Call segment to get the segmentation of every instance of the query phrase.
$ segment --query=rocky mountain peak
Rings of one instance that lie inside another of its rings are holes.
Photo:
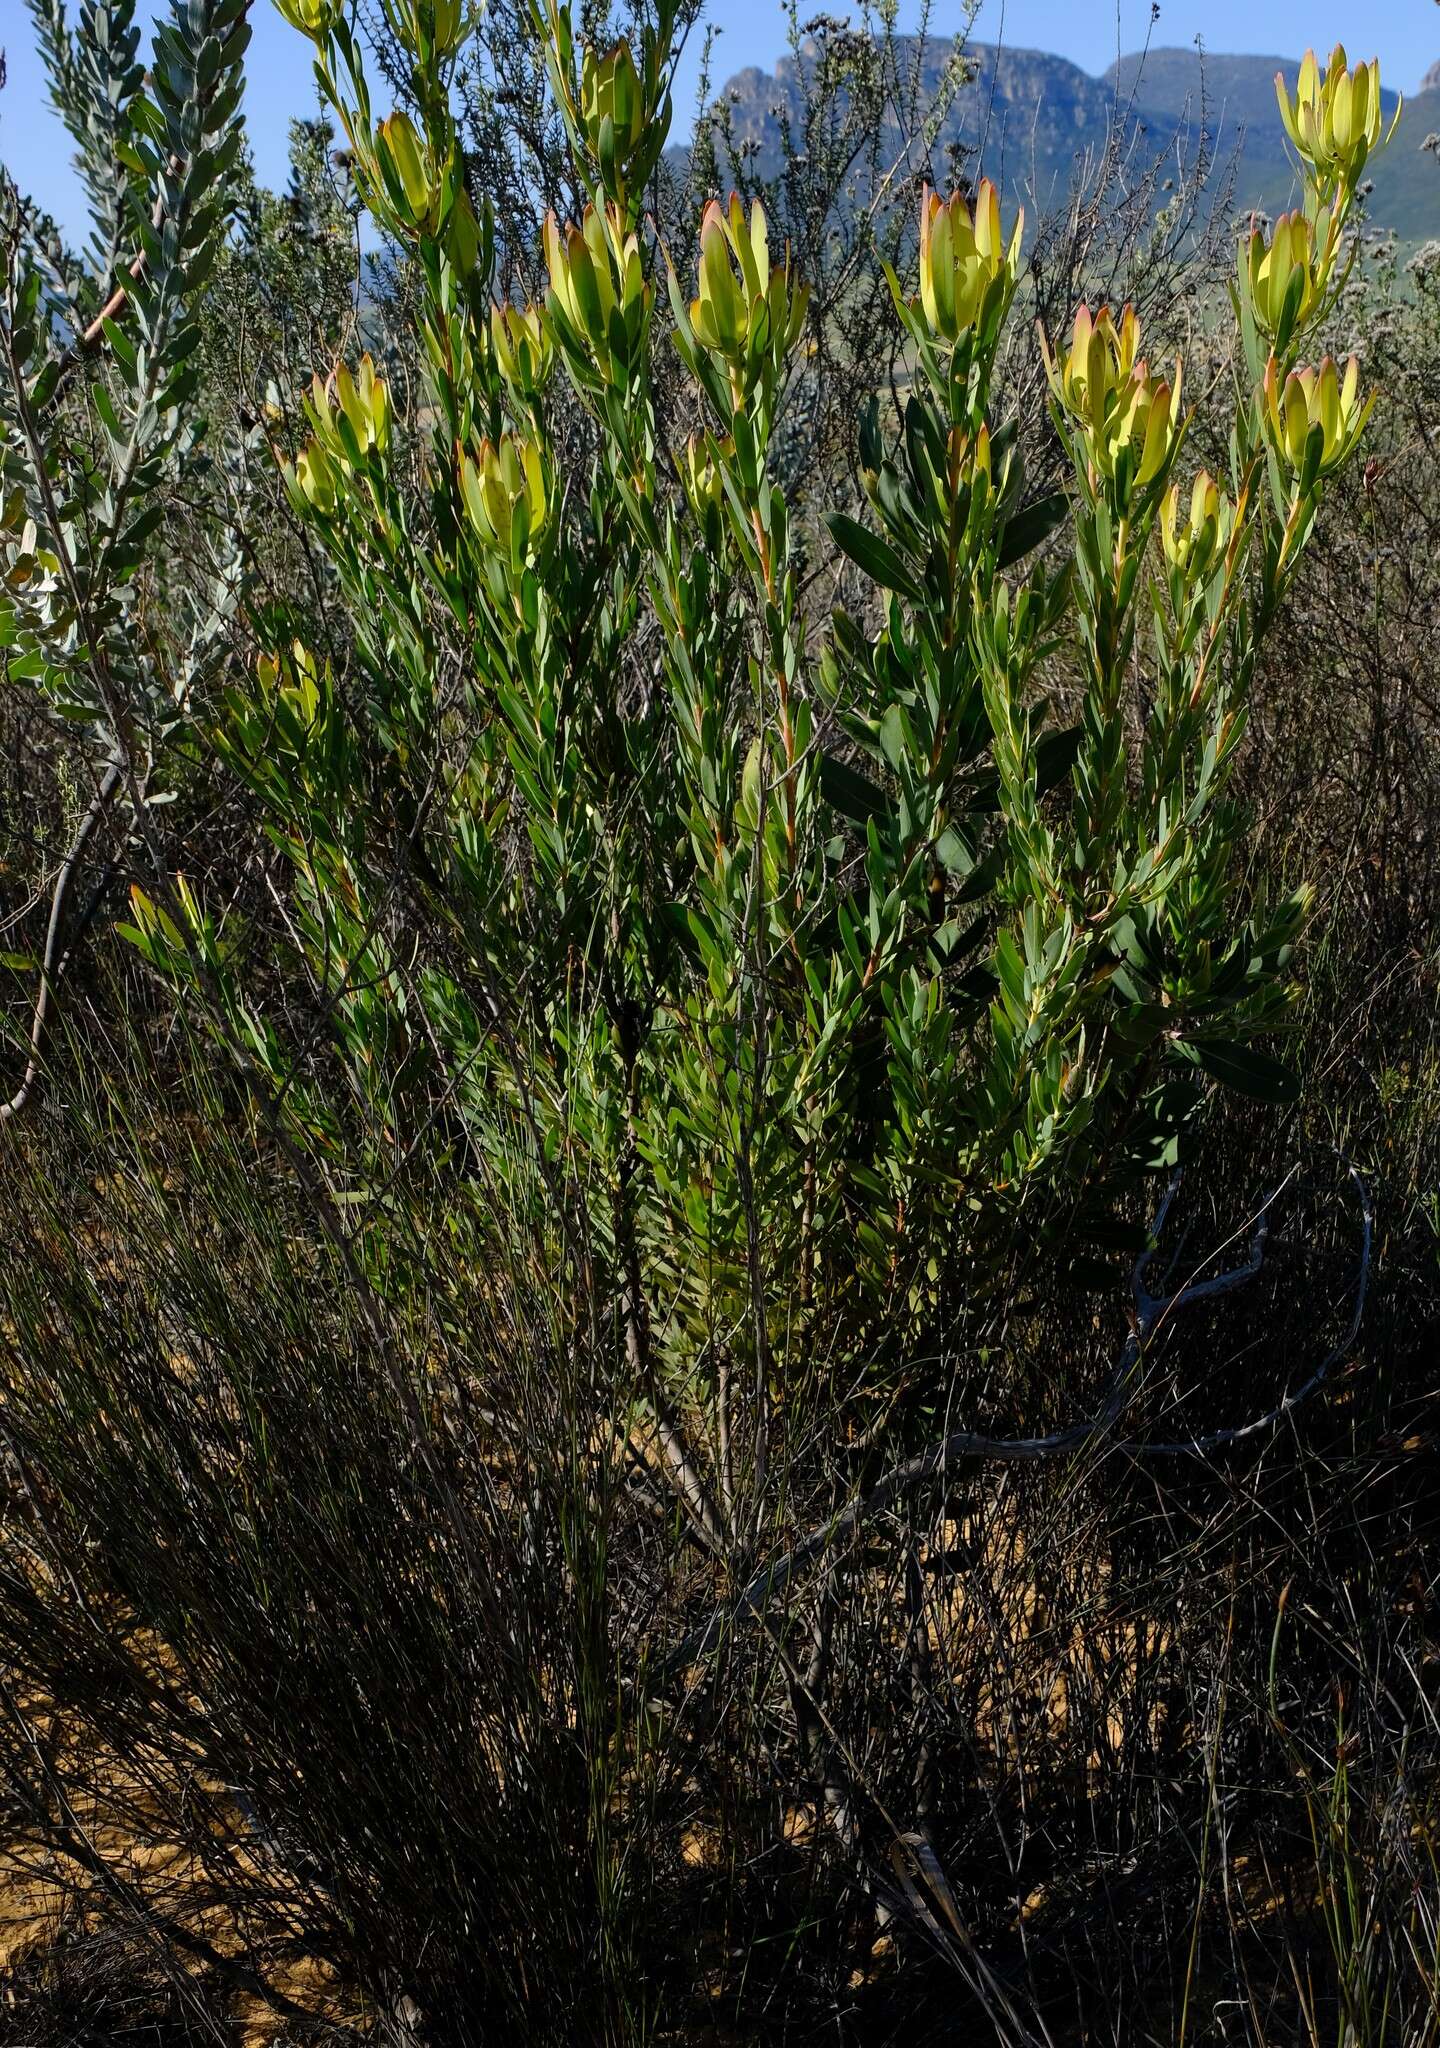
[[[1298,59],[1158,47],[1122,57],[1098,78],[1057,55],[1034,50],[902,36],[892,45],[895,67],[922,104],[938,99],[945,109],[939,127],[921,148],[890,106],[881,117],[879,157],[888,164],[905,158],[915,179],[995,178],[1007,210],[1023,205],[1032,224],[1056,206],[1106,158],[1117,124],[1132,148],[1126,175],[1139,175],[1164,153],[1164,190],[1202,161],[1215,166],[1211,197],[1242,219],[1253,209],[1273,214],[1296,200],[1295,171],[1275,105],[1275,74],[1294,78]],[[722,159],[721,174],[773,179],[782,172],[785,146],[803,148],[811,94],[833,31],[805,37],[770,69],[750,65],[730,78],[722,90],[727,145],[736,170]],[[1440,217],[1440,192],[1433,159],[1420,153],[1419,137],[1438,124],[1433,112],[1406,119],[1390,148],[1375,160],[1369,219],[1408,240],[1433,237]],[[870,174],[862,154],[851,176],[853,198]],[[1439,62],[1422,81],[1422,93],[1440,90]],[[950,68],[958,55],[965,57],[964,81],[957,86]],[[1388,86],[1381,94],[1387,116],[1397,102]]]

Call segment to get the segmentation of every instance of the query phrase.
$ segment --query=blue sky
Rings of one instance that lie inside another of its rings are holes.
[[[1209,49],[1297,55],[1310,43],[1324,52],[1339,38],[1346,41],[1353,59],[1379,55],[1386,84],[1411,92],[1440,52],[1440,6],[1427,0],[1268,0],[1161,0],[1158,22],[1150,29],[1151,0],[986,0],[974,30],[976,37],[1054,51],[1098,73],[1118,54],[1141,46],[1148,32],[1156,45],[1185,46],[1201,33]],[[78,228],[84,218],[76,181],[69,165],[70,143],[48,108],[28,15],[19,0],[0,0],[9,82],[0,99],[0,154],[27,188],[69,228]],[[313,110],[315,98],[306,46],[265,0],[255,0],[246,113],[261,178],[284,182],[286,124],[293,115]],[[715,64],[719,80],[747,64],[770,65],[784,46],[783,18],[777,0],[709,0],[709,15],[722,26]],[[688,119],[701,40],[697,33],[682,74],[676,112]],[[954,0],[939,0],[932,17],[932,33],[954,33],[964,18]],[[901,0],[905,18],[912,18],[916,0]]]

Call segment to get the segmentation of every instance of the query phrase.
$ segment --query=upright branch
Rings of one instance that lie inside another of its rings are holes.
[[[1041,1256],[1087,1264],[1145,1244],[1138,1184],[1181,1160],[1215,1085],[1282,1102],[1296,1085],[1272,1050],[1310,897],[1241,906],[1235,876],[1248,822],[1233,785],[1262,643],[1369,412],[1358,366],[1306,365],[1304,346],[1344,280],[1353,194],[1379,134],[1375,74],[1307,64],[1285,118],[1306,188],[1303,208],[1238,249],[1234,303],[1241,343],[1228,478],[1187,470],[1183,365],[1152,362],[1134,309],[1080,308],[1065,343],[1041,342],[1068,485],[1036,496],[993,374],[1022,273],[1022,221],[1004,221],[997,191],[921,196],[914,282],[889,281],[910,374],[901,403],[869,406],[861,437],[863,499],[829,515],[844,603],[816,619],[802,573],[818,537],[799,528],[775,441],[815,332],[806,284],[759,202],[710,200],[684,280],[644,214],[668,128],[679,14],[666,4],[636,46],[589,42],[560,0],[535,0],[551,103],[573,159],[578,219],[546,218],[533,251],[506,247],[467,158],[449,94],[468,28],[458,0],[386,0],[404,105],[376,109],[363,45],[332,0],[283,0],[348,141],[359,193],[412,281],[425,388],[407,414],[383,358],[336,363],[305,396],[302,446],[275,450],[288,496],[347,624],[342,677],[298,605],[254,608],[260,652],[205,724],[205,739],[261,809],[291,942],[350,1093],[343,1115],[314,1082],[310,1049],[246,981],[210,910],[180,877],[135,899],[134,938],[261,1077],[292,1144],[355,1194],[357,1259],[394,1168],[443,1123],[446,1167],[478,1200],[503,1187],[542,1241],[559,1231],[614,1329],[619,1439],[651,1455],[697,1540],[743,1585],[777,1512],[775,1418],[814,1390],[837,1341],[866,1391],[932,1397],[916,1357],[944,1358],[959,1319]],[[1056,719],[1051,670],[1078,678],[1074,720]],[[683,379],[661,406],[659,365]],[[515,287],[543,273],[543,303]]]

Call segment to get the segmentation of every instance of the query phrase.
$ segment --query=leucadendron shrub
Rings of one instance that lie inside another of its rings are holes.
[[[1078,1259],[1134,1239],[1137,1180],[1175,1161],[1213,1085],[1274,1101],[1292,1090],[1274,1045],[1308,896],[1241,909],[1235,871],[1248,820],[1231,795],[1260,648],[1370,408],[1359,366],[1306,358],[1347,272],[1346,219],[1380,124],[1374,69],[1306,63],[1283,110],[1305,196],[1301,209],[1241,244],[1232,296],[1243,345],[1226,477],[1191,468],[1182,364],[1151,361],[1132,310],[1080,307],[1069,336],[1040,337],[1070,486],[1035,501],[990,381],[1021,273],[1021,221],[1003,221],[994,189],[921,200],[916,279],[890,278],[911,374],[900,406],[876,399],[863,430],[864,516],[836,508],[828,532],[860,604],[822,619],[806,598],[818,564],[769,462],[789,379],[814,339],[805,286],[756,203],[706,207],[696,277],[679,277],[646,220],[646,191],[668,133],[674,9],[665,5],[639,51],[580,43],[559,0],[543,15],[553,89],[589,204],[543,229],[544,304],[516,304],[484,194],[471,192],[448,90],[465,18],[446,0],[386,0],[411,66],[402,109],[376,111],[361,46],[338,7],[283,0],[348,141],[359,191],[411,271],[428,388],[404,395],[368,355],[313,387],[307,443],[284,477],[348,623],[343,647],[319,644],[308,617],[276,605],[253,619],[266,651],[228,695],[211,733],[282,854],[289,940],[358,1111],[352,1128],[309,1080],[308,1049],[251,995],[231,936],[184,885],[136,893],[133,935],[158,969],[194,990],[303,1150],[362,1193],[429,1142],[457,1183],[544,1199],[618,1306],[638,1402],[718,1416],[714,1481],[679,1447],[672,1461],[712,1542],[765,1458],[765,1414],[812,1355],[860,1363],[941,1350],[952,1317],[1046,1243]],[[690,416],[656,402],[656,362],[674,350],[689,377]],[[1046,678],[1062,657],[1084,686],[1072,723],[1053,713]],[[742,1459],[728,1408],[750,1422]]]

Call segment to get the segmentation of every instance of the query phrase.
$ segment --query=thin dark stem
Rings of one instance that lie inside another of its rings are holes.
[[[69,957],[61,954],[61,936],[66,905],[84,848],[108,808],[122,777],[119,761],[110,762],[57,873],[52,895],[45,945],[41,963],[39,986],[33,1012],[26,1069],[18,1088],[8,1101],[0,1102],[0,1125],[23,1112],[40,1073],[43,1042],[54,993]]]

